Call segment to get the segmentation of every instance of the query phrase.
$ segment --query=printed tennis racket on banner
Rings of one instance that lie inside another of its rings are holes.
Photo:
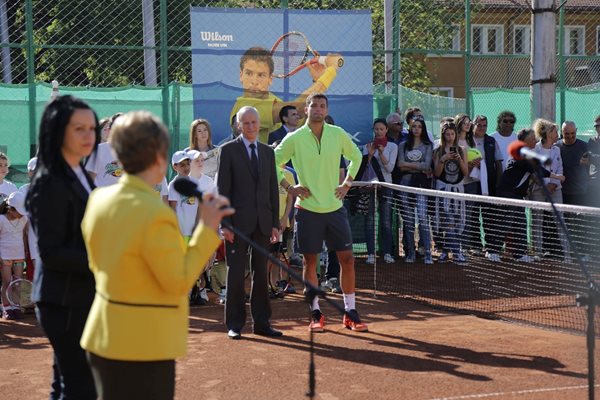
[[[15,307],[26,308],[33,306],[33,303],[31,299],[32,285],[31,281],[26,279],[18,278],[13,278],[6,291],[6,295],[10,304]]]
[[[292,31],[283,35],[276,41],[271,50],[271,54],[274,62],[274,71],[273,76],[279,78],[286,78],[295,74],[309,65],[318,63],[324,65],[327,58],[326,56],[322,56],[315,50],[311,46],[305,35],[297,31]],[[344,64],[344,59],[339,55],[337,62],[338,67],[341,68]]]

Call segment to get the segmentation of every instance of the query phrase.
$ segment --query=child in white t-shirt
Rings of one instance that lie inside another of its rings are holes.
[[[10,162],[6,154],[0,152],[0,202],[8,198],[10,194],[18,190],[15,184],[5,179],[8,174],[9,170]]]
[[[94,179],[94,182],[97,187],[102,187],[111,185],[117,182],[123,174],[123,170],[116,158],[109,143],[100,143],[95,153],[92,154],[89,161],[86,166],[86,169]]]
[[[168,184],[168,204],[176,212],[180,230],[186,241],[190,238],[195,224],[198,207],[197,200],[193,197],[189,197],[179,194],[174,188],[174,181],[179,178],[188,177],[190,170],[190,162],[189,155],[184,151],[176,151],[172,157],[172,167],[177,173],[176,177]]]
[[[162,181],[162,182],[154,186],[154,190],[161,196],[161,198],[165,204],[169,205],[168,198],[168,184],[165,176]]]
[[[201,193],[212,193],[217,194],[217,187],[213,179],[207,175],[203,173],[204,163],[205,158],[206,160],[206,153],[193,150],[189,150],[188,154],[190,158],[190,172],[189,177],[195,181],[197,185],[198,189]]]
[[[190,159],[190,169],[189,178],[196,183],[198,190],[202,193],[212,193],[217,194],[217,187],[213,179],[203,173],[204,161],[206,158],[206,153],[195,150],[189,150],[187,153]],[[220,298],[220,303],[225,296],[226,276],[226,267],[225,263],[214,264],[214,255],[209,262],[206,269],[206,273],[210,279],[210,284],[213,291],[218,294]],[[208,298],[205,293],[205,289],[201,289],[200,296]],[[198,212],[195,219],[194,227],[196,225],[200,217]]]
[[[23,318],[22,312],[18,307],[14,307],[10,305],[6,292],[13,276],[16,278],[22,278],[25,262],[25,234],[28,221],[24,205],[25,197],[22,192],[17,191],[10,194],[6,202],[7,204],[4,214],[0,214],[0,257],[2,260],[1,273],[2,279],[1,296],[3,308],[2,318],[11,320]]]

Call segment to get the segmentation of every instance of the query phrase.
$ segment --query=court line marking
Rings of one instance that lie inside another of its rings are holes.
[[[531,389],[515,391],[490,393],[481,394],[465,395],[448,397],[434,398],[429,400],[454,400],[475,399],[496,397],[500,396],[532,394],[533,393],[539,393],[559,391],[588,389],[588,385],[582,385],[578,386],[573,386],[550,388]],[[600,387],[600,384],[598,384],[593,387]]]

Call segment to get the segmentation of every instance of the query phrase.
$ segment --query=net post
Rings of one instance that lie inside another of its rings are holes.
[[[467,114],[472,115],[472,108],[471,87],[470,83],[471,75],[471,45],[472,41],[471,32],[471,5],[469,0],[465,0],[465,51],[464,55],[465,61],[465,109]]]
[[[379,242],[378,239],[378,229],[379,216],[378,211],[379,207],[378,202],[378,184],[375,184],[374,187],[374,222],[373,227],[374,231],[375,245],[374,252],[375,250],[375,262],[373,268],[374,268],[373,273],[373,297],[375,298],[377,297],[376,293],[377,287],[377,257],[376,255]]]
[[[166,126],[172,128],[170,125],[169,106],[169,87],[168,80],[169,82],[168,65],[168,29],[167,6],[166,0],[160,0],[160,52],[161,76],[162,98],[162,120]]]
[[[29,114],[29,131],[30,157],[36,154],[36,111],[36,101],[35,64],[35,51],[34,36],[33,13],[33,9],[32,0],[26,0],[25,6],[26,16],[27,57],[27,80],[29,92],[28,110]]]

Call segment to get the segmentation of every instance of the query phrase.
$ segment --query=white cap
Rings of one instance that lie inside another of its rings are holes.
[[[27,212],[25,209],[25,195],[22,191],[17,191],[10,194],[7,201],[8,205],[14,208],[20,214],[24,216],[27,216]]]
[[[201,157],[202,155],[202,153],[196,150],[189,150],[188,149],[187,154],[190,159],[191,160],[195,160]]]
[[[29,171],[33,171],[36,169],[37,163],[37,157],[32,157],[27,164],[27,170]]]
[[[186,159],[190,159],[190,157],[188,153],[180,150],[181,151],[176,151],[172,156],[172,164],[177,164]]]

